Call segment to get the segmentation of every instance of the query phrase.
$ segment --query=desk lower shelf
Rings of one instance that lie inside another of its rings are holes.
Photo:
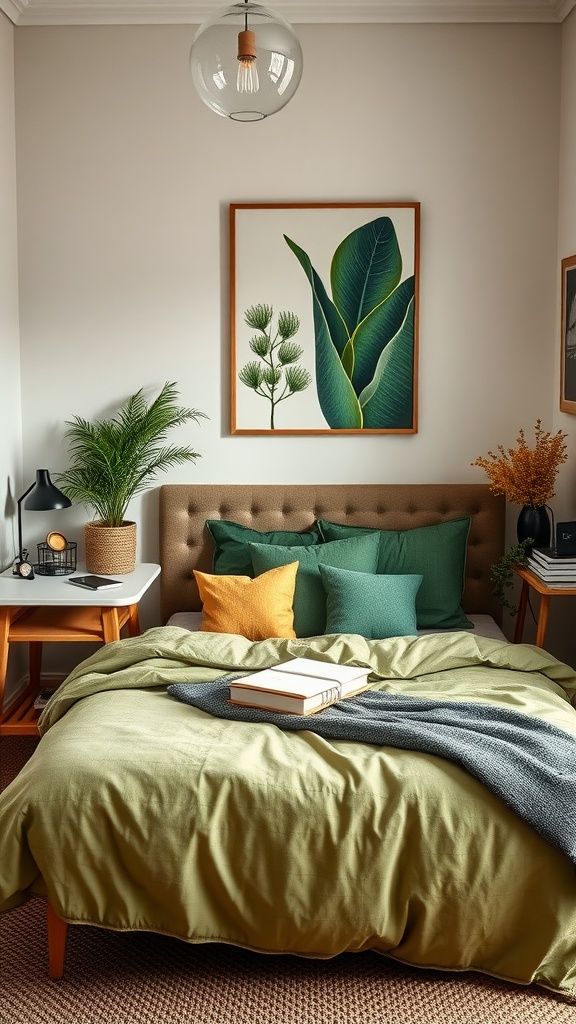
[[[140,632],[137,604],[118,607],[77,606],[71,607],[40,606],[13,608],[0,608],[0,643],[2,650],[0,676],[5,676],[9,646],[13,643],[27,643],[29,647],[29,671],[30,681],[24,692],[18,695],[0,715],[0,735],[38,735],[37,721],[42,711],[33,707],[34,702],[41,688],[41,663],[43,642],[79,642],[106,643],[120,639],[120,632],[124,626],[128,626],[129,635],[136,636]]]
[[[42,710],[34,708],[34,703],[39,692],[39,687],[29,684],[25,691],[18,696],[0,716],[0,735],[14,735],[18,736],[29,735],[39,735],[37,723]]]

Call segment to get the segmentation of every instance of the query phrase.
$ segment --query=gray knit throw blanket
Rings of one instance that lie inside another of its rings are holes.
[[[228,685],[238,676],[227,676],[207,682],[169,685],[168,692],[175,698],[219,718],[251,723],[267,723],[289,731],[309,730],[329,739],[341,739],[426,752],[455,762],[477,778],[545,838],[565,852],[576,866],[576,737],[543,720],[509,709],[486,704],[427,699],[371,690],[338,702],[319,713],[304,717],[229,704]]]

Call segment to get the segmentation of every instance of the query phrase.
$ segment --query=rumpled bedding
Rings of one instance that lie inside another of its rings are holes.
[[[460,702],[401,695],[373,689],[334,703],[319,713],[308,715],[304,727],[328,739],[344,739],[431,753],[451,760],[479,779],[543,836],[563,850],[576,868],[576,816],[572,813],[576,803],[576,736],[540,719],[514,710],[476,702]],[[229,720],[271,724],[283,730],[302,731],[302,716],[233,703],[229,699],[229,682],[242,677],[229,675],[207,682],[170,685],[167,689],[171,696],[215,716]]]
[[[199,682],[305,655],[371,667],[377,690],[419,697],[491,704],[533,715],[576,737],[576,679],[573,670],[538,648],[456,633],[374,642],[351,635],[255,642],[226,634],[191,633],[177,627],[162,627],[104,647],[74,670],[49,702],[40,721],[42,739],[34,755],[0,798],[0,909],[8,910],[33,895],[47,896],[58,914],[69,922],[164,932],[192,942],[222,941],[258,950],[324,957],[371,948],[415,966],[453,970],[475,970],[522,984],[534,982],[567,994],[576,995],[576,873],[568,857],[534,830],[482,783],[453,762],[433,754],[320,736],[307,729],[287,733],[268,723],[226,721],[175,700],[165,691],[169,684]]]

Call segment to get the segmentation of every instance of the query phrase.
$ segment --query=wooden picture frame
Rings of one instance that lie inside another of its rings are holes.
[[[231,434],[410,434],[418,432],[418,337],[420,206],[418,202],[377,202],[347,203],[246,203],[230,205]]]
[[[576,415],[576,255],[562,259],[561,318],[561,377],[560,410],[569,413]]]

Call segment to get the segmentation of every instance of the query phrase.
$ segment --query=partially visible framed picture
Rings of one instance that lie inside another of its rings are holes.
[[[576,414],[576,255],[562,260],[561,340],[561,379],[560,410],[572,414]]]
[[[328,434],[417,433],[417,397],[420,204],[416,202],[234,204],[230,206],[231,390],[231,434]]]

